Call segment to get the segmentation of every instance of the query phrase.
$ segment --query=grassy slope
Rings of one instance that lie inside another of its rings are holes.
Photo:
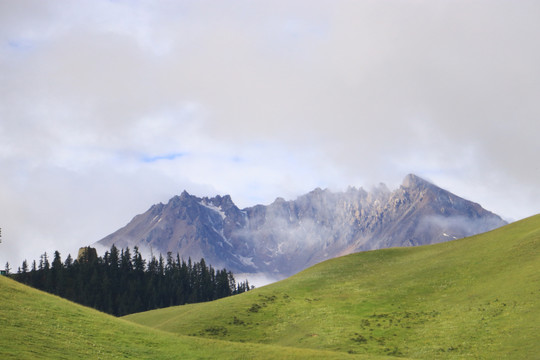
[[[355,254],[321,263],[288,279],[247,293],[213,302],[175,307],[126,316],[128,320],[174,333],[195,335],[203,337],[359,353],[397,355],[423,359],[445,358],[510,359],[537,358],[540,353],[540,214],[488,233],[465,239],[423,247],[389,249]]]
[[[118,358],[149,359],[303,359],[343,359],[343,354],[337,353],[255,344],[244,344],[182,336],[148,328],[89,309],[59,298],[30,288],[0,275],[0,359],[113,359]],[[346,358],[358,358],[351,355]]]

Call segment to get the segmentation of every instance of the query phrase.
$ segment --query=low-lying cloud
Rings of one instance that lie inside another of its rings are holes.
[[[160,1],[95,1],[5,2],[0,5],[0,166],[1,224],[4,236],[0,261],[17,262],[33,248],[69,250],[93,242],[126,223],[131,216],[186,189],[195,195],[231,194],[242,207],[271,202],[277,196],[293,198],[318,186],[344,190],[348,185],[367,186],[383,181],[394,187],[407,173],[414,172],[505,217],[515,220],[538,212],[540,172],[536,157],[540,150],[536,137],[540,132],[540,85],[539,4],[528,1],[427,2],[405,1],[280,1],[265,4],[240,1],[216,2]]]

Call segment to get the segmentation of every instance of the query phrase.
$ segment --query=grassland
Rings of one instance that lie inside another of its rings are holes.
[[[423,359],[540,359],[540,214],[482,235],[441,244],[412,248],[397,248],[355,254],[321,263],[288,279],[247,293],[213,302],[175,307],[126,316],[129,321],[171,333],[243,343],[255,343],[337,351],[341,353],[396,356]]]
[[[390,249],[356,254],[324,262],[286,280],[247,293],[213,302],[176,307],[132,315],[119,319],[30,288],[0,276],[0,359],[67,359],[77,358],[100,359],[130,358],[137,359],[386,359],[396,356],[419,359],[539,359],[540,348],[540,216],[536,216],[488,233],[466,239],[425,247]]]
[[[177,335],[145,327],[72,303],[68,301],[30,288],[0,275],[0,359],[172,359],[344,359],[343,354],[332,352],[254,344],[245,344]],[[373,357],[361,357],[349,355],[346,359],[370,359]]]

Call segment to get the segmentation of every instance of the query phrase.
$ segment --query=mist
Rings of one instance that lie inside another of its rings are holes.
[[[270,4],[236,1],[219,2],[159,1],[22,1],[0,3],[0,202],[0,223],[3,233],[0,262],[18,263],[58,249],[63,255],[94,242],[126,224],[132,216],[185,190],[203,196],[230,194],[241,207],[272,203],[278,195],[291,200],[318,187],[344,190],[349,186],[368,188],[383,181],[394,188],[407,173],[415,173],[512,221],[540,212],[540,167],[537,162],[540,107],[540,42],[540,4],[534,1],[339,1],[275,1]]]

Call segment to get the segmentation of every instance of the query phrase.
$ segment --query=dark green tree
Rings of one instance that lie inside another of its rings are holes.
[[[40,256],[39,267],[33,260],[32,269],[28,272],[28,264],[25,260],[20,271],[11,276],[17,280],[35,287],[61,296],[84,305],[119,316],[160,307],[212,300],[249,290],[248,282],[236,284],[233,274],[225,269],[217,270],[206,264],[204,259],[194,263],[189,259],[187,263],[177,254],[175,259],[171,253],[167,253],[166,260],[160,255],[158,259],[153,255],[147,263],[142,257],[138,248],[134,248],[133,257],[129,248],[119,250],[113,245],[103,258],[99,257],[93,248],[81,248],[77,260],[73,261],[70,254],[63,263],[59,252],[55,251],[51,265],[47,253]]]
[[[22,268],[21,272],[24,274],[26,274],[28,271],[28,264],[26,259],[25,259],[22,264]]]

